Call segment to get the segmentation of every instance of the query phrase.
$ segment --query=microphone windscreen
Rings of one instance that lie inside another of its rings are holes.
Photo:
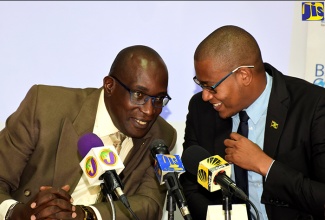
[[[87,133],[80,137],[80,138],[78,141],[78,150],[80,155],[81,155],[83,159],[91,149],[92,148],[96,147],[100,147],[104,146],[104,144],[100,138],[95,134],[93,133]]]
[[[209,152],[200,146],[198,145],[194,145],[187,148],[187,149],[183,151],[182,158],[181,158],[186,171],[196,176],[198,171],[199,163],[203,160],[211,156]]]
[[[157,139],[152,142],[151,143],[149,149],[150,147],[150,151],[153,158],[157,157],[156,156],[156,154],[169,154],[169,152],[168,148],[165,143],[162,139]]]

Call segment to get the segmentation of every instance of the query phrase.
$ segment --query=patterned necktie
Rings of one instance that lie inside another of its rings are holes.
[[[109,135],[113,143],[113,144],[116,149],[118,154],[120,154],[121,148],[122,143],[126,137],[126,135],[125,135],[119,131],[115,133],[114,133],[110,135]]]
[[[247,170],[244,169],[236,165],[234,165],[235,177],[236,185],[245,192],[245,193],[248,197],[248,179]],[[240,134],[245,137],[248,138],[248,123],[249,117],[246,112],[247,111],[240,111],[239,114],[240,121],[237,133]],[[250,217],[250,213],[249,208],[250,210],[249,204],[247,204],[247,209],[248,219],[252,219]],[[243,202],[241,199],[239,202]]]

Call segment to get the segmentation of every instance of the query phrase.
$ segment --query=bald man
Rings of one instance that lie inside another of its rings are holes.
[[[97,134],[103,141],[106,146],[114,143],[110,135],[118,131],[126,136],[119,154],[126,168],[118,175],[124,184],[124,192],[127,197],[133,211],[139,219],[161,219],[166,189],[158,183],[155,176],[152,159],[148,147],[154,139],[163,139],[171,151],[176,141],[176,130],[158,115],[171,98],[167,93],[168,79],[168,72],[164,61],[156,51],[146,46],[136,45],[124,49],[116,56],[108,76],[103,79],[103,87],[81,89],[52,86],[36,85],[31,88],[17,110],[8,119],[5,127],[0,133],[0,219],[88,219],[112,219],[112,208],[109,202],[103,202],[99,186],[90,185],[82,172],[79,164],[82,159],[77,151],[77,143],[80,137],[86,133],[91,132]],[[116,219],[134,219],[128,209],[123,206],[121,202],[113,201],[116,212]]]
[[[259,212],[260,219],[284,220],[299,219],[324,219],[325,189],[325,90],[300,79],[284,75],[268,63],[264,63],[257,43],[253,36],[240,27],[230,25],[221,27],[213,32],[198,45],[194,55],[194,63],[196,74],[193,81],[204,89],[193,96],[189,103],[185,132],[184,151],[192,145],[198,145],[206,149],[212,155],[219,155],[232,164],[232,173],[231,178],[236,181],[237,168],[242,169],[246,175],[248,185],[246,189],[250,199]],[[222,204],[222,191],[211,193],[198,184],[195,177],[187,173],[180,177],[193,219],[205,219],[208,205]],[[240,135],[237,131],[240,121],[239,116],[240,112],[248,115],[248,136]],[[251,219],[256,219],[256,213],[251,206],[248,215]],[[244,203],[240,201],[232,196],[233,202]],[[241,185],[242,181],[238,180],[237,186]]]

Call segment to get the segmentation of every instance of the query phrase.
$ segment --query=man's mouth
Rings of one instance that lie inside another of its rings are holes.
[[[222,103],[220,102],[218,103],[216,103],[212,104],[214,109],[217,111],[220,109]]]
[[[146,125],[148,122],[137,119],[134,120],[141,125]]]

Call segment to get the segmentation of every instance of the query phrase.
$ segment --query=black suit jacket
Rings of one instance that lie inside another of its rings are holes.
[[[275,160],[268,174],[267,180],[264,182],[261,202],[265,204],[268,218],[272,220],[311,219],[324,219],[325,187],[325,90],[300,79],[285,76],[269,64],[265,63],[266,72],[273,77],[273,83],[267,111],[264,145],[264,152]],[[201,97],[202,92],[194,95],[190,101],[186,124],[184,150],[193,145],[198,145],[209,151],[211,155],[225,156],[224,139],[228,138],[232,128],[232,119],[221,119],[209,102],[204,102]],[[190,211],[194,218],[198,220],[205,219],[208,205],[221,204],[222,196],[220,191],[210,193],[198,184],[195,177],[185,172],[181,177],[181,182],[184,188],[184,193],[188,202]]]

